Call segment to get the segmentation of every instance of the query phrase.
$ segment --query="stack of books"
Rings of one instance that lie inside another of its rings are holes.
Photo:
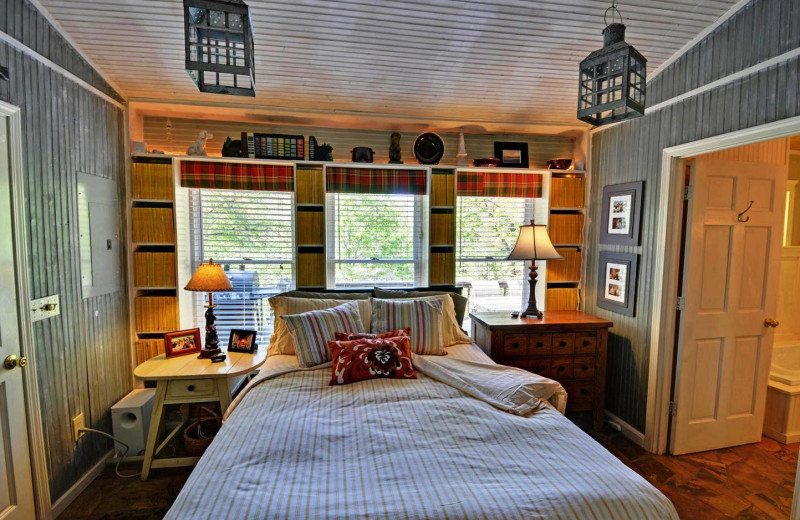
[[[137,365],[142,363],[153,357],[165,353],[165,343],[163,338],[158,339],[143,339],[136,342]]]
[[[173,331],[179,328],[177,316],[177,298],[172,296],[140,296],[135,299],[136,331],[142,333],[157,333]]]
[[[175,239],[173,217],[173,209],[168,207],[167,208],[157,207],[134,207],[132,210],[132,239],[135,244],[173,244]]]
[[[175,253],[171,252],[134,252],[134,286],[138,288],[161,288],[174,287],[176,284],[175,261]]]
[[[303,160],[305,153],[305,140],[304,136],[273,134],[252,133],[242,132],[243,153],[244,157],[266,159]]]
[[[131,164],[131,198],[136,199],[157,200],[172,201],[174,193],[174,188],[172,164],[154,163],[140,163],[136,162]]]

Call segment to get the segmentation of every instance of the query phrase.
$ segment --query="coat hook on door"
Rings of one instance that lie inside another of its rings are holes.
[[[745,210],[738,214],[737,219],[740,222],[747,223],[750,219],[750,217],[744,218],[743,217],[752,207],[755,201],[751,200],[748,206]]]

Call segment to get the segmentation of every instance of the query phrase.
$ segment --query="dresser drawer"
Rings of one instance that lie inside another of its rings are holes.
[[[595,332],[583,333],[576,334],[574,352],[577,354],[593,354],[596,350],[597,338]]]
[[[573,360],[573,377],[576,379],[593,379],[595,374],[595,357],[575,357]]]
[[[173,380],[169,381],[166,393],[166,399],[193,397],[211,397],[216,395],[216,380],[212,379],[188,379],[184,380]]]
[[[530,334],[528,337],[528,353],[531,355],[550,355],[552,352],[552,348],[553,334]]]
[[[552,360],[551,377],[556,380],[571,379],[573,376],[573,358],[555,358]]]
[[[570,391],[568,391],[568,403],[572,403],[576,405],[581,404],[587,404],[592,402],[594,398],[594,387],[593,383],[581,383],[575,382],[570,385]]]
[[[505,334],[503,340],[503,355],[508,358],[521,357],[526,357],[528,354],[528,337],[524,334]]]
[[[542,376],[550,378],[551,376],[551,370],[552,362],[550,358],[544,358],[540,359],[528,359],[508,362],[509,366],[514,366]]]
[[[552,335],[553,354],[556,355],[572,354],[574,352],[575,342],[575,334],[571,333],[560,333]]]

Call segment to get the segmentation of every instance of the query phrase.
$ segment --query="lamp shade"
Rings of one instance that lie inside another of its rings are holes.
[[[521,226],[517,241],[513,249],[506,259],[509,260],[553,260],[562,258],[555,249],[550,239],[545,225],[535,225],[533,219],[530,225],[525,225]]]
[[[201,263],[185,288],[187,291],[211,292],[228,291],[232,290],[232,285],[221,265],[213,263],[211,258],[208,263]]]

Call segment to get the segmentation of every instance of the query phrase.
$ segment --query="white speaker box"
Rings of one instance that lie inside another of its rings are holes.
[[[117,403],[111,407],[112,425],[114,437],[128,445],[127,456],[134,456],[144,452],[149,428],[152,409],[154,403],[155,389],[148,388],[146,389],[135,389]],[[120,455],[126,448],[115,441],[115,449]]]

